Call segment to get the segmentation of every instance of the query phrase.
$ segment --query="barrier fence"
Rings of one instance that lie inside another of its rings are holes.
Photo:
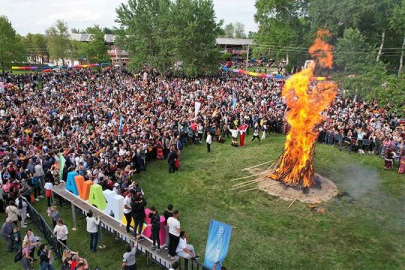
[[[64,249],[68,249],[68,247],[58,240],[56,238],[53,233],[53,231],[49,226],[45,220],[43,218],[29,202],[28,204],[28,208],[27,208],[29,216],[30,216],[30,220],[35,227],[40,231],[48,243],[47,245],[53,250],[59,260],[61,260]]]

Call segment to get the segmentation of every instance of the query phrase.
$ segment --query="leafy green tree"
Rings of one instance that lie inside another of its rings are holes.
[[[240,23],[241,22],[236,22],[234,25],[234,37],[237,38],[246,38],[245,28],[244,24]]]
[[[174,37],[170,34],[173,34],[173,28],[170,22],[170,17],[172,6],[170,0],[128,0],[128,4],[121,4],[117,10],[117,22],[121,25],[117,32],[118,36],[116,40],[116,43],[127,50],[130,54],[130,67],[138,69],[142,67],[146,63],[152,67],[164,70],[171,66],[174,62],[173,55],[173,47]]]
[[[223,30],[224,32],[224,37],[227,38],[233,38],[234,36],[235,29],[233,24],[232,23],[228,23],[230,24],[225,25]]]
[[[44,57],[49,57],[49,53],[47,47],[47,42],[46,37],[42,34],[34,34],[28,33],[26,37],[24,39],[24,43],[26,44],[26,48],[27,52],[35,62],[39,57],[40,59],[40,63],[44,63]]]
[[[209,73],[216,72],[218,68],[219,51],[216,47],[216,39],[221,32],[220,25],[215,22],[215,15],[212,0],[178,0],[174,3],[172,16],[173,20],[173,27],[175,35],[175,59],[181,62],[185,74],[189,76],[197,76],[204,73]]]
[[[57,60],[61,59],[64,66],[65,63],[65,59],[69,54],[70,42],[68,28],[67,24],[63,20],[58,20],[55,24],[46,30],[47,40],[48,40],[47,44],[49,53],[51,59]]]
[[[86,34],[86,32],[87,31],[76,28],[72,28],[71,31],[71,33],[76,34]]]
[[[130,54],[131,59],[130,66],[139,69],[145,64],[164,72],[169,68],[181,63],[181,67],[185,74],[191,76],[214,70],[217,64],[219,53],[216,47],[216,38],[221,32],[220,25],[215,22],[215,16],[212,0],[179,0],[175,1],[165,0],[129,0],[127,4],[122,4],[117,10],[117,22],[121,25],[117,32],[118,36],[116,40],[118,45],[126,49]]]
[[[256,32],[250,31],[249,30],[248,37],[250,39],[254,39],[256,34]]]
[[[390,19],[390,27],[403,39],[402,44],[400,58],[399,62],[398,75],[399,76],[402,74],[403,70],[403,63],[405,55],[405,4],[405,0],[401,0],[403,1],[395,7],[393,15]]]
[[[253,53],[254,57],[269,56],[274,55],[276,59],[283,59],[288,58],[289,54],[296,54],[307,53],[300,49],[292,49],[292,47],[301,46],[299,47],[310,45],[305,43],[305,37],[302,33],[312,34],[305,30],[306,26],[305,22],[307,14],[307,1],[301,0],[256,0],[255,4],[257,11],[254,17],[256,22],[259,24],[259,29],[255,36],[255,42],[260,45],[253,47]]]
[[[0,64],[4,75],[5,69],[9,69],[12,63],[18,61],[22,61],[26,59],[25,49],[20,36],[16,32],[12,26],[11,22],[4,16],[0,16]]]
[[[89,27],[86,29],[86,33],[91,34],[90,41],[85,48],[86,52],[86,58],[88,58],[89,62],[94,63],[110,62],[109,61],[109,57],[107,53],[108,49],[108,47],[105,42],[103,29],[102,29],[97,25],[92,26],[94,27]]]
[[[369,66],[374,64],[375,53],[373,53],[372,47],[366,42],[366,38],[361,33],[358,29],[349,28],[344,31],[344,36],[338,39],[337,46],[335,52],[335,62],[339,68],[350,74],[353,73],[360,73]]]

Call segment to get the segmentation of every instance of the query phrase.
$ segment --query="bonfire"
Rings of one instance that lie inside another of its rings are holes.
[[[325,120],[321,113],[330,105],[335,98],[337,91],[337,83],[327,80],[314,80],[315,76],[315,69],[331,69],[333,64],[332,46],[325,42],[323,38],[330,35],[329,30],[319,30],[313,45],[309,48],[309,53],[316,60],[305,69],[293,75],[287,80],[282,92],[284,98],[288,107],[286,115],[287,120],[290,129],[286,139],[284,150],[279,159],[275,171],[268,177],[281,182],[288,186],[292,186],[301,189],[309,188],[315,183],[314,176],[313,160],[315,152],[315,145],[319,132],[318,127]]]

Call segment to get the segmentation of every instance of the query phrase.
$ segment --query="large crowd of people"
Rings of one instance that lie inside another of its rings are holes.
[[[232,137],[232,146],[244,146],[245,132],[260,140],[274,132],[283,133],[288,129],[285,120],[286,105],[281,95],[284,79],[259,78],[223,72],[215,76],[195,79],[166,77],[146,67],[139,74],[133,75],[121,68],[111,68],[100,71],[93,71],[89,69],[71,70],[42,74],[8,75],[2,78],[3,85],[0,89],[0,211],[6,211],[8,217],[3,234],[11,251],[13,242],[8,241],[20,216],[22,220],[21,226],[25,227],[27,202],[38,200],[45,195],[50,206],[50,191],[59,179],[59,163],[62,154],[66,160],[63,172],[63,180],[69,171],[75,170],[85,178],[127,197],[125,217],[134,219],[136,224],[144,224],[143,209],[147,203],[137,183],[132,181],[133,175],[146,172],[148,161],[156,159],[168,159],[168,173],[173,173],[178,169],[182,151],[190,144],[199,144],[206,140],[208,153],[212,142],[223,143],[225,139]],[[373,153],[384,157],[386,170],[397,166],[400,173],[405,171],[405,159],[404,144],[405,134],[404,119],[387,108],[379,107],[377,102],[368,103],[358,100],[354,97],[346,98],[339,94],[335,102],[324,112],[326,121],[319,127],[320,132],[319,141],[360,153]],[[173,219],[179,213],[174,210],[173,217],[168,218],[170,242],[169,255],[174,256],[180,253],[189,258],[196,257],[192,247],[185,242],[186,234]],[[52,219],[58,239],[66,243],[68,232],[53,205],[48,213]],[[153,237],[156,249],[161,248],[157,237]],[[25,241],[19,242],[29,248],[34,244]],[[45,262],[48,251],[42,246]],[[127,249],[127,258],[131,257],[132,249]],[[88,233],[96,233],[92,224]],[[95,252],[97,241],[91,248]],[[96,217],[89,216],[94,224]],[[134,235],[139,236],[140,231],[136,231]]]

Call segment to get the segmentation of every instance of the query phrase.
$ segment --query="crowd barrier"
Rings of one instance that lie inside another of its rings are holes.
[[[40,231],[44,238],[47,242],[49,247],[54,251],[54,253],[59,260],[61,260],[63,253],[64,250],[69,248],[68,247],[54,237],[53,231],[49,226],[45,220],[43,218],[29,202],[28,204],[27,213],[29,214],[30,218],[30,220],[35,227],[36,227],[38,231]]]

